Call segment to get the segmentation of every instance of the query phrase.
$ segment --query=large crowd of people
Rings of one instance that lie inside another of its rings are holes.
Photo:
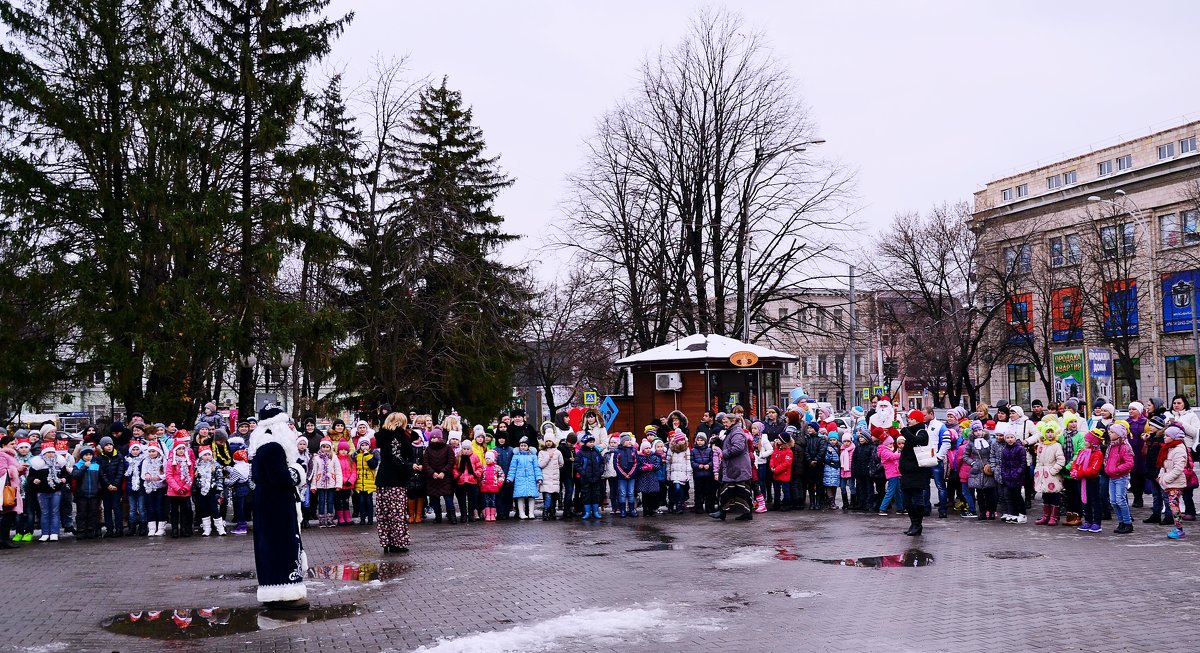
[[[534,427],[518,409],[489,424],[471,424],[453,411],[436,424],[432,416],[383,410],[381,423],[335,421],[323,432],[311,417],[289,427],[295,431],[298,467],[308,474],[298,482],[303,528],[374,526],[385,552],[402,552],[410,545],[410,526],[428,521],[453,524],[518,520],[643,518],[690,513],[747,521],[767,511],[815,510],[909,515],[908,535],[921,535],[926,515],[1024,524],[1040,509],[1035,525],[1072,527],[1083,533],[1100,533],[1105,522],[1115,522],[1115,535],[1134,531],[1132,512],[1150,494],[1151,512],[1142,523],[1169,525],[1168,538],[1181,539],[1194,517],[1195,455],[1200,422],[1184,396],[1130,403],[1125,420],[1103,399],[1084,412],[1075,398],[1049,406],[1035,400],[1028,409],[1007,403],[949,410],[944,421],[918,409],[899,415],[885,396],[851,411],[851,429],[802,400],[783,409],[772,405],[760,419],[735,406],[730,412],[705,412],[696,427],[678,410],[636,432],[608,433],[599,412],[589,408],[575,429],[561,419]],[[20,543],[131,537],[244,536],[253,510],[249,436],[255,420],[240,421],[230,434],[214,404],[208,404],[190,432],[133,414],[130,419],[87,428],[77,440],[51,425],[0,435],[0,486],[4,489],[0,528],[0,548],[18,548]]]

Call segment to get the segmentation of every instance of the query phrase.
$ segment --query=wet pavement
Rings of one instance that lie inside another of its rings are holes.
[[[0,567],[9,581],[0,610],[0,651],[414,651],[507,651],[888,650],[892,651],[1167,650],[1179,644],[1170,628],[1162,628],[1158,608],[1125,614],[1102,643],[1091,630],[1063,626],[1061,614],[1087,614],[1103,596],[1119,596],[1131,606],[1192,605],[1200,594],[1200,563],[1196,541],[1168,542],[1165,528],[1140,524],[1133,535],[1079,534],[1075,529],[936,518],[927,520],[922,537],[905,537],[906,519],[857,514],[800,512],[759,515],[751,522],[719,522],[692,514],[633,519],[606,518],[599,523],[534,521],[415,526],[409,554],[382,555],[372,530],[360,527],[305,531],[311,612],[301,614],[264,610],[254,600],[252,540],[249,536],[182,540],[133,538],[96,542],[34,543],[0,554]],[[1001,629],[969,627],[971,606],[1031,605],[1029,596],[1055,596],[1055,610],[1028,609]],[[1117,563],[1121,573],[1099,573]]]

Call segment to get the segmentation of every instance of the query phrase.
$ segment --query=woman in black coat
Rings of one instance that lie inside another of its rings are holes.
[[[905,441],[899,461],[899,467],[901,474],[901,486],[910,521],[910,528],[904,534],[911,536],[921,535],[924,512],[924,491],[928,489],[932,478],[931,468],[920,467],[916,457],[915,448],[920,447],[928,448],[929,442],[927,431],[920,421],[902,429],[902,436]]]
[[[376,478],[377,529],[380,543],[386,553],[406,552],[409,545],[407,487],[411,476],[421,470],[420,461],[416,460],[406,414],[394,412],[387,416],[382,427],[375,435],[380,457]]]

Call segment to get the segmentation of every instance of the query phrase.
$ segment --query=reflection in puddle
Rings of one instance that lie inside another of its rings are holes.
[[[290,611],[272,610],[259,607],[247,608],[216,608],[137,611],[118,615],[104,621],[101,625],[104,629],[117,634],[160,640],[189,640],[248,633],[319,621],[357,616],[364,613],[356,604],[314,607],[305,611]]]
[[[801,558],[800,556],[791,552],[786,548],[780,547],[776,547],[776,554],[773,556],[777,559],[785,561],[795,561]]]
[[[687,547],[683,546],[685,545],[668,543],[656,543],[643,547],[634,549],[630,549],[627,551],[631,553],[642,552],[664,551],[673,550],[681,550]]]
[[[392,580],[406,573],[412,568],[410,564],[391,562],[383,562],[381,563],[372,563],[333,565],[310,567],[306,573],[308,579],[317,579],[364,582]]]
[[[234,572],[195,576],[186,578],[192,580],[248,580],[256,578],[256,571],[240,571]],[[177,577],[176,580],[185,580],[185,577]]]
[[[813,562],[850,567],[881,568],[912,567],[923,567],[933,565],[935,556],[927,552],[917,549],[910,549],[901,554],[894,555],[841,559],[813,559]]]

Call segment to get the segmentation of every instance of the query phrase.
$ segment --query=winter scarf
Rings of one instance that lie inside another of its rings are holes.
[[[125,456],[126,464],[126,474],[129,478],[129,491],[136,492],[140,491],[142,486],[141,469],[143,461],[148,457],[145,453],[141,452],[137,456],[129,455]]]
[[[249,462],[235,461],[230,468],[230,479],[233,484],[244,484],[250,482],[251,468]]]
[[[1168,443],[1163,443],[1157,457],[1157,467],[1161,469],[1169,454],[1172,448],[1183,445],[1184,441],[1181,439],[1175,439]]]
[[[47,460],[47,456],[43,455],[42,458],[46,463],[49,471],[47,479],[47,483],[52,491],[59,489],[57,487],[62,467],[60,459],[56,452],[53,452],[51,456]]]

